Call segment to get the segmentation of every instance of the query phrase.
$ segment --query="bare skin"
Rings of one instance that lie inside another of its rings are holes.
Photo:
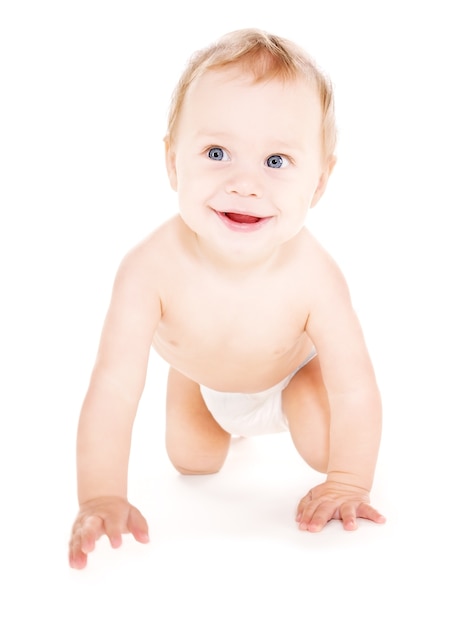
[[[282,395],[292,441],[305,462],[328,477],[299,501],[296,517],[299,529],[318,532],[332,519],[341,519],[345,530],[355,530],[358,516],[379,523],[385,519],[368,503],[380,440],[381,404],[373,369],[344,279],[334,261],[303,226],[307,211],[322,195],[335,160],[323,158],[319,147],[319,123],[313,93],[307,83],[297,81],[290,91],[276,80],[258,86],[224,71],[206,73],[191,87],[181,115],[178,137],[167,145],[167,164],[171,185],[178,193],[181,214],[164,224],[127,255],[118,272],[91,382],[81,413],[78,434],[78,490],[80,510],[72,531],[69,556],[71,567],[83,568],[98,538],[105,533],[116,548],[122,534],[129,532],[140,542],[149,541],[146,520],[127,500],[127,471],[133,422],[145,380],[149,350],[151,345],[170,365],[167,395],[166,447],[171,461],[182,474],[209,474],[220,470],[229,450],[230,436],[213,418],[201,397],[200,384],[219,391],[252,393],[272,387],[299,367],[315,346],[319,354],[296,374]],[[273,140],[276,128],[283,129],[290,109],[296,112],[286,137]],[[284,170],[277,173],[266,157],[284,154]],[[238,104],[248,100],[248,108]]]

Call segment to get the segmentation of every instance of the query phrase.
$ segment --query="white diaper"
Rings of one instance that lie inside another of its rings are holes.
[[[268,434],[288,431],[288,422],[282,408],[282,391],[287,387],[293,376],[316,355],[315,349],[309,356],[297,369],[276,385],[266,390],[254,393],[222,392],[207,388],[202,385],[200,387],[203,398],[208,409],[221,427],[231,434],[248,437],[263,434]]]

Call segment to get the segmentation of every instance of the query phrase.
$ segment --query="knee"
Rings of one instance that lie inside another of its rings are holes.
[[[310,467],[318,472],[323,474],[327,474],[328,470],[328,461],[327,457],[319,457],[315,455],[307,454],[309,455],[300,454],[304,460]]]
[[[169,459],[176,470],[183,475],[204,475],[215,474],[219,472],[223,465],[227,456],[225,452],[221,454],[203,454],[190,453],[186,454],[183,450],[177,450],[173,447],[167,446],[167,452]]]
[[[304,461],[313,469],[322,474],[326,474],[328,469],[329,455],[328,445],[323,437],[319,440],[315,437],[307,437],[303,438],[292,433],[292,437],[296,450]]]
[[[200,434],[194,437],[188,436],[182,432],[176,432],[169,427],[166,434],[166,451],[170,461],[177,471],[183,475],[204,475],[217,473],[222,467],[226,459],[230,443],[230,436],[223,431],[223,436],[212,436]]]
[[[175,462],[172,459],[171,461],[176,470],[182,475],[188,476],[193,475],[208,475],[215,474],[219,472],[222,466],[222,464],[218,466],[200,467],[186,467]]]

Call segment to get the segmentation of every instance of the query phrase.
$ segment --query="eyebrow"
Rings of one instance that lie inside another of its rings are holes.
[[[198,140],[203,139],[221,140],[225,143],[227,139],[233,138],[233,134],[225,131],[216,131],[209,129],[199,130],[193,133],[193,138]],[[297,141],[292,142],[288,140],[277,137],[269,140],[269,143],[273,144],[277,149],[274,151],[281,152],[290,151],[294,152],[299,151],[299,147],[297,145]]]
[[[204,129],[206,130],[199,130],[193,133],[193,138],[209,137],[216,138],[222,138],[231,137],[232,135],[231,133],[222,131],[212,130]]]

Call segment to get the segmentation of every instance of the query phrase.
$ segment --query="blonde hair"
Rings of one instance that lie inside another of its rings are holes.
[[[328,159],[333,155],[336,144],[336,129],[334,111],[333,89],[330,81],[318,67],[313,59],[301,48],[289,40],[255,29],[242,29],[227,34],[208,47],[198,51],[192,56],[173,93],[169,111],[166,141],[172,142],[185,96],[191,83],[208,70],[214,70],[237,66],[252,74],[257,83],[273,79],[294,80],[301,77],[315,83],[318,92],[322,113],[322,146],[324,158]]]

